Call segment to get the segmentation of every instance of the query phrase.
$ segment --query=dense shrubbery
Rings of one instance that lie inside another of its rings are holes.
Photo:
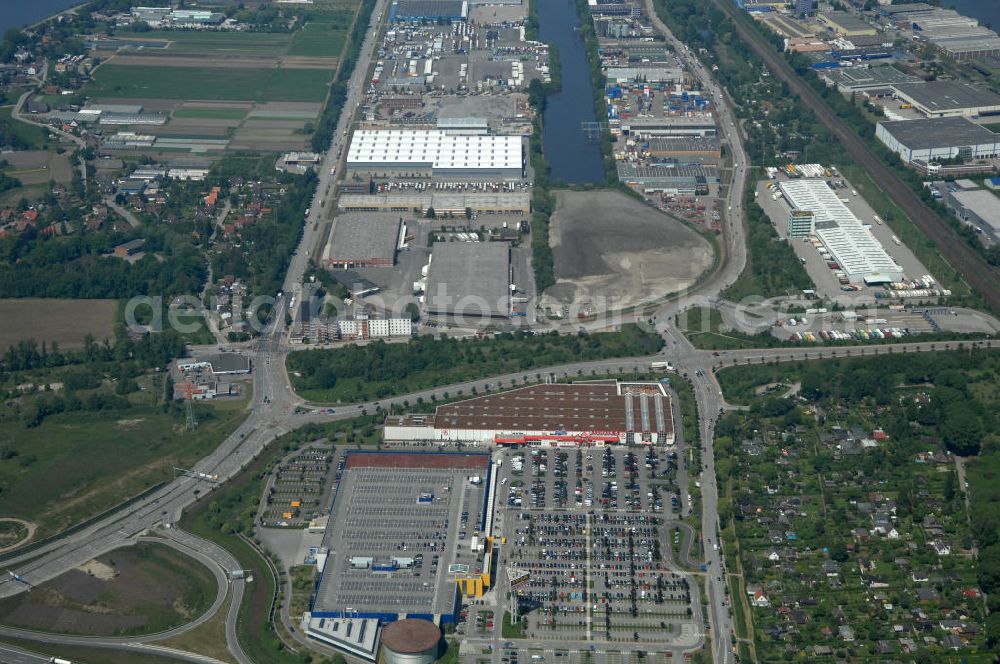
[[[120,333],[117,342],[98,344],[88,335],[83,350],[65,353],[61,352],[56,344],[39,346],[32,340],[22,341],[8,349],[0,359],[0,386],[7,385],[11,394],[19,397],[15,405],[0,417],[19,418],[26,427],[37,427],[49,416],[67,412],[129,410],[134,404],[125,396],[138,390],[136,378],[151,368],[163,366],[186,353],[186,345],[174,330],[161,333],[148,335],[136,340]],[[26,391],[12,387],[28,372],[36,371],[61,383],[63,387],[58,393]],[[172,385],[169,380],[161,384],[164,393],[153,395],[155,400],[169,403],[172,399]]]
[[[536,292],[541,293],[555,283],[553,254],[549,241],[549,224],[551,215],[555,207],[555,200],[550,190],[549,166],[544,158],[542,142],[543,116],[546,104],[547,88],[537,79],[533,79],[529,85],[529,103],[534,111],[533,130],[529,140],[529,160],[535,176],[533,190],[531,228],[532,265],[534,273]]]
[[[747,267],[742,277],[724,293],[727,298],[737,301],[748,296],[773,297],[785,295],[813,287],[812,282],[789,243],[779,238],[772,224],[760,206],[752,200],[752,195],[747,197],[745,208],[747,212],[747,246],[748,252]]]
[[[363,346],[354,346],[333,350],[314,350],[292,353],[287,360],[296,390],[319,394],[331,400],[351,400],[385,396],[494,375],[524,371],[570,362],[653,354],[662,347],[663,341],[658,335],[647,333],[632,324],[618,332],[562,336],[555,333],[531,336],[523,333],[504,333],[493,339],[436,339],[430,336],[421,337],[408,344],[389,344],[379,341]]]

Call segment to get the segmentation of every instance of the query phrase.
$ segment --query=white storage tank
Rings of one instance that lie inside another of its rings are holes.
[[[432,664],[437,659],[441,634],[439,628],[432,622],[422,619],[409,618],[390,623],[382,629],[381,642],[383,649],[383,656],[385,664]]]

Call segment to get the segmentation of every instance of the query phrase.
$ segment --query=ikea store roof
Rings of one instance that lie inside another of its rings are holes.
[[[388,166],[394,164],[430,164],[435,170],[520,169],[522,165],[522,138],[517,136],[471,135],[457,135],[438,130],[359,130],[354,133],[348,156],[348,164],[378,164]]]
[[[891,280],[901,279],[901,269],[872,234],[839,198],[823,179],[799,179],[780,183],[781,191],[792,208],[811,211],[816,215],[816,234],[847,275],[857,278],[883,274]]]

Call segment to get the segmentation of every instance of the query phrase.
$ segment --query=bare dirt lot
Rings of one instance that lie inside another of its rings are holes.
[[[9,165],[5,170],[7,174],[18,179],[26,186],[51,182],[68,183],[72,180],[72,168],[67,157],[43,150],[32,151],[19,151],[4,153],[0,159],[7,161]]]
[[[216,589],[215,581],[210,571],[202,565],[174,550],[159,544],[141,543],[135,546],[116,550],[37,587],[31,593],[23,593],[0,601],[0,618],[5,624],[49,631],[104,636],[158,632],[191,621],[210,606]]]
[[[255,108],[263,112],[269,112],[278,113],[283,111],[300,112],[308,112],[317,115],[322,111],[323,104],[319,104],[310,102],[295,102],[274,101],[257,104]]]
[[[200,68],[206,66],[206,61],[204,57],[179,56],[171,54],[163,54],[161,55],[135,55],[115,56],[112,61],[117,65],[148,66],[192,67]],[[220,68],[265,68],[276,67],[278,63],[278,58],[255,58],[242,56],[236,57],[213,54],[210,66]]]
[[[279,62],[279,66],[286,68],[319,69],[336,69],[340,58],[332,57],[310,56],[283,56]]]
[[[0,304],[0,349],[6,350],[9,346],[25,339],[34,338],[40,345],[42,341],[50,343],[56,341],[63,350],[83,348],[84,337],[89,333],[99,342],[112,337],[113,327],[117,304],[115,300],[20,299],[1,299]]]
[[[189,118],[176,119],[165,125],[143,130],[154,135],[189,136],[201,136],[224,137],[228,134],[229,129],[239,126],[240,120],[236,119],[232,120],[197,119]]]
[[[591,305],[594,311],[618,310],[658,299],[690,287],[713,262],[713,250],[709,242],[693,230],[653,208],[618,192],[608,191],[580,192],[556,191],[557,205],[551,221],[550,241],[554,252],[556,284],[546,291],[545,296],[561,304]]]

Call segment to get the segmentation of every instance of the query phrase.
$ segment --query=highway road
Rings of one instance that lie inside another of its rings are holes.
[[[4,626],[0,626],[0,638],[5,637],[36,641],[51,644],[79,645],[117,648],[127,646],[136,651],[161,652],[161,647],[141,648],[154,642],[165,640],[201,625],[214,616],[228,596],[230,586],[229,571],[238,568],[238,564],[229,552],[207,541],[174,528],[156,530],[155,537],[138,537],[137,541],[155,543],[171,547],[205,565],[214,575],[217,585],[217,592],[212,606],[194,620],[179,627],[149,635],[123,637],[95,637],[48,633]],[[237,642],[230,646],[233,655],[240,664],[253,664],[245,655]],[[190,653],[174,650],[180,657],[188,657],[189,661],[215,661]],[[232,605],[229,616],[234,626],[239,601]],[[233,588],[242,591],[243,580],[232,581]]]
[[[49,657],[37,654],[4,644],[0,644],[0,660],[6,664],[27,664],[46,663],[50,662]]]
[[[350,137],[350,129],[361,106],[368,86],[373,59],[380,45],[382,18],[388,15],[389,0],[378,0],[373,9],[357,63],[348,82],[346,98],[329,148],[326,152],[318,169],[318,186],[307,216],[300,244],[293,256],[284,283],[284,294],[298,291],[310,258],[319,255],[323,249],[319,245],[324,235],[324,224],[335,212],[333,199],[337,182],[341,175]]]
[[[725,251],[718,270],[707,280],[696,287],[697,293],[703,297],[714,298],[736,280],[746,265],[747,256],[744,199],[746,191],[748,172],[748,162],[739,126],[733,113],[731,104],[723,88],[718,84],[698,58],[694,56],[685,44],[675,37],[657,15],[653,0],[645,0],[645,9],[653,25],[675,50],[686,66],[702,84],[703,90],[715,103],[720,137],[728,145],[732,164],[731,180],[727,191],[723,213],[725,221],[723,229]],[[675,302],[664,306],[668,310],[677,306]]]

